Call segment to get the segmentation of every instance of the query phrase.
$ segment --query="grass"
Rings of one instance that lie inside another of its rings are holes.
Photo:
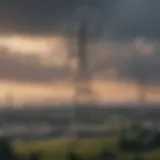
[[[69,144],[70,141],[66,139],[55,139],[51,140],[39,140],[23,142],[14,142],[13,145],[16,153],[20,155],[27,155],[32,152],[38,152],[42,154],[42,157],[47,160],[50,157],[55,157],[59,159],[64,159],[65,154],[67,151]],[[77,153],[82,156],[96,156],[104,145],[110,147],[114,147],[115,145],[115,140],[112,138],[108,138],[106,139],[102,138],[98,138],[96,139],[87,139],[79,140],[76,144],[74,150]]]
[[[61,160],[65,159],[65,153],[67,152],[69,141],[66,139],[55,139],[51,140],[39,140],[23,142],[14,142],[13,144],[15,151],[18,155],[27,155],[32,152],[37,152],[41,154],[41,159],[44,160],[56,159]],[[115,148],[116,144],[116,139],[112,137],[108,137],[110,138],[101,138],[87,139],[79,140],[75,146],[76,146],[74,149],[76,153],[83,157],[96,157],[102,148],[105,146],[109,148]],[[145,153],[144,154],[145,157],[147,157],[147,160],[160,160],[160,153],[157,149],[156,151]],[[131,153],[122,153],[121,156],[123,160],[128,160],[134,155]]]

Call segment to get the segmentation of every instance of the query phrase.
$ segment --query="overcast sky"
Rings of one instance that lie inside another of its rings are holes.
[[[67,25],[69,25],[70,21],[77,20],[79,17],[79,15],[84,15],[84,9],[81,8],[87,8],[85,12],[87,17],[88,14],[93,16],[95,22],[99,18],[103,23],[103,24],[110,34],[110,36],[123,38],[126,37],[145,36],[151,38],[159,38],[160,34],[160,18],[159,16],[160,12],[159,7],[160,3],[159,0],[111,0],[53,0],[55,1],[49,0],[31,0],[25,1],[17,0],[11,1],[2,0],[0,3],[0,18],[1,28],[2,33],[5,30],[21,32],[36,33],[42,34],[54,32],[57,33],[65,32],[64,31]],[[74,25],[71,26],[74,27]]]
[[[73,52],[76,52],[75,47],[75,43],[70,43],[71,36],[76,35],[77,25],[84,17],[87,19],[88,23],[90,39],[89,40],[89,53],[93,55],[90,59],[92,62],[92,72],[96,72],[100,75],[104,75],[109,70],[117,69],[119,73],[119,77],[128,77],[136,78],[143,74],[151,81],[160,81],[160,62],[159,56],[160,50],[159,44],[160,40],[160,12],[159,8],[160,4],[160,0],[25,0],[0,0],[0,45],[1,49],[0,62],[0,81],[12,81],[42,84],[46,84],[60,79],[63,80],[69,75],[68,70],[61,65],[55,66],[52,62],[60,64],[64,61],[66,54]],[[52,39],[50,43],[47,39],[47,36]],[[94,36],[96,41],[92,41]],[[130,57],[134,55],[134,59]]]
[[[159,8],[160,2],[159,0],[97,0],[43,0],[30,0],[26,1],[18,0],[11,1],[1,0],[0,3],[0,30],[1,34],[10,34],[15,33],[28,34],[32,35],[34,34],[43,35],[47,34],[51,35],[54,34],[58,34],[66,37],[70,34],[67,33],[75,34],[74,30],[76,26],[75,20],[76,22],[85,17],[88,18],[89,25],[90,29],[94,28],[93,32],[91,32],[91,35],[97,32],[101,29],[101,35],[96,38],[105,40],[104,39],[121,42],[124,40],[131,41],[131,43],[138,37],[142,37],[148,40],[153,44],[153,40],[159,43],[160,33],[160,12]]]
[[[129,52],[134,52],[129,45],[134,42],[132,41],[136,41],[137,37],[143,37],[146,41],[150,41],[150,44],[145,44],[146,46],[151,44],[153,48],[159,42],[160,30],[160,12],[159,7],[160,3],[159,0],[100,0],[40,0],[32,0],[24,1],[20,0],[10,1],[2,0],[0,3],[0,30],[1,34],[14,34],[12,33],[31,35],[29,36],[37,35],[41,36],[48,35],[60,35],[67,38],[71,34],[76,34],[74,29],[77,27],[75,21],[78,21],[84,18],[84,17],[88,19],[90,31],[93,27],[93,31],[88,33],[95,35],[95,31],[96,32],[101,34],[96,38],[101,41],[99,42],[104,44],[112,41],[116,46],[119,42],[120,49],[119,47],[115,52],[116,47],[112,45],[108,45],[108,47],[98,48],[99,55],[104,55],[106,51],[110,54],[116,54],[120,57],[119,55]],[[7,54],[5,66],[9,66],[12,64],[16,65],[22,70],[23,67],[19,67],[19,61],[26,61],[26,59],[22,59],[15,61],[19,57],[10,57],[9,61],[9,65],[8,64],[8,54]],[[51,72],[49,67],[49,71],[45,69],[45,73],[40,76],[38,71],[36,69],[36,75],[31,72],[27,72],[20,71],[20,76],[22,73],[26,73],[26,76],[21,76],[27,78],[29,73],[33,76],[34,75],[41,79],[46,79],[45,76],[48,77],[47,73]],[[58,48],[57,52],[61,52],[61,48]],[[19,75],[19,70],[15,69],[18,74],[13,75]],[[10,73],[8,68],[7,74],[11,74]],[[44,70],[40,67],[39,65],[39,70]],[[2,77],[5,76],[6,72],[4,73]],[[121,42],[125,41],[125,45]],[[103,64],[106,62],[103,62],[102,66],[106,66]],[[15,43],[12,44],[14,47]],[[34,76],[33,79],[36,79]],[[31,70],[34,71],[35,69]]]

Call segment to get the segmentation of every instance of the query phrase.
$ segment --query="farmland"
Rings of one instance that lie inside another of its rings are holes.
[[[70,142],[69,140],[65,139],[61,138],[63,139],[44,140],[40,140],[23,142],[13,142],[13,144],[15,151],[18,155],[27,155],[32,152],[36,152],[39,153],[42,160],[48,160],[56,158],[57,159],[61,160],[65,159],[65,154],[67,153]],[[101,150],[104,146],[108,148],[109,149],[117,150],[116,145],[117,139],[114,137],[108,137],[106,138],[96,138],[84,139],[78,140],[74,146],[73,147],[73,151],[75,152],[82,157],[88,157],[92,158],[92,157],[96,158]],[[148,152],[144,152],[143,154],[147,159],[156,160],[160,159],[160,155],[158,150],[154,150],[156,151]],[[130,158],[136,153],[131,153],[127,152],[129,153],[119,153],[119,156],[124,160],[130,160]]]

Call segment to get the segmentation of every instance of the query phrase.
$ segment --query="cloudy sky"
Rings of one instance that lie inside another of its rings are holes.
[[[160,49],[159,45],[160,37],[160,21],[159,0],[82,0],[31,0],[26,1],[18,0],[2,0],[0,3],[0,82],[1,88],[0,92],[1,100],[4,102],[7,95],[13,94],[14,99],[18,102],[43,100],[60,99],[68,99],[73,94],[69,83],[74,75],[76,48],[75,37],[80,21],[86,18],[88,21],[88,53],[91,55],[89,59],[91,65],[90,69],[96,78],[95,82],[95,86],[100,98],[111,100],[124,100],[128,94],[130,96],[126,99],[131,99],[136,96],[137,90],[133,81],[145,77],[149,83],[155,84],[159,83],[160,73],[159,75],[160,64],[159,53]],[[155,97],[159,96],[159,89],[150,86],[149,90],[154,90]],[[114,80],[121,79],[121,82],[107,82],[112,77]],[[115,93],[121,89],[125,91],[123,96]],[[131,89],[130,94],[126,93],[126,86]],[[123,82],[126,78],[130,80],[129,84]],[[66,62],[70,63],[66,68]],[[149,93],[153,98],[153,93]],[[69,56],[70,61],[67,60]]]

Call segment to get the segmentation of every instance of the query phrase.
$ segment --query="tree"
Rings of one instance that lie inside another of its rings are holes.
[[[5,138],[1,138],[0,141],[0,159],[3,160],[15,160],[16,158],[16,157],[11,146],[10,141],[9,139]]]

